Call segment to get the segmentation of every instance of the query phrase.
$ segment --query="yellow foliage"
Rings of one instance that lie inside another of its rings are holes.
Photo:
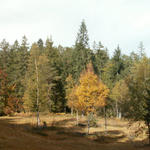
[[[67,113],[56,113],[56,115],[65,115]]]
[[[78,85],[75,91],[75,94],[77,98],[76,101],[76,106],[75,106],[78,110],[83,111],[87,113],[89,112],[93,112],[97,109],[96,108],[105,106],[106,102],[105,101],[108,95],[109,91],[109,90],[99,79],[94,73],[92,68],[92,64],[90,64],[87,66],[87,70],[81,74],[79,81],[80,82],[79,87]]]
[[[73,88],[72,88],[71,92],[68,94],[67,99],[68,97],[67,105],[71,108],[76,108],[77,106],[77,98],[78,100],[76,93],[76,86]]]
[[[114,100],[120,102],[124,101],[122,100],[127,100],[128,98],[129,90],[124,80],[121,80],[117,82],[112,90],[110,97]]]
[[[75,94],[75,89],[76,91],[75,84],[75,83],[72,77],[72,75],[69,75],[66,80],[67,83],[66,88],[66,98],[68,101],[67,100],[67,104],[70,108],[74,108],[75,102],[77,98]]]

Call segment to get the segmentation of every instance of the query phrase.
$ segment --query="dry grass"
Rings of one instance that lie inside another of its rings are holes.
[[[143,123],[133,123],[130,127],[128,121],[123,120],[111,119],[108,120],[107,133],[104,127],[104,119],[98,119],[97,127],[90,128],[90,135],[86,135],[86,118],[80,118],[80,124],[77,128],[75,118],[69,115],[61,114],[41,114],[41,124],[42,126],[44,121],[44,128],[36,129],[36,114],[22,114],[20,115],[16,115],[12,117],[0,117],[0,149],[5,150],[100,150],[98,149],[107,150],[150,150],[150,148],[144,144],[147,142],[144,128],[143,127]],[[140,129],[142,129],[144,132],[140,132]]]

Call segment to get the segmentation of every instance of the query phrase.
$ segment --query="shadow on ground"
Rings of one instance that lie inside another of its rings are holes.
[[[84,126],[76,126],[76,125],[69,127],[61,127],[61,125],[65,125],[72,121],[74,121],[74,119],[70,118],[58,121],[55,121],[55,126],[50,126],[42,127],[38,128],[30,125],[31,124],[15,124],[14,119],[13,117],[9,118],[0,118],[0,126],[1,130],[0,135],[0,149],[5,150],[21,150],[19,149],[26,150],[30,149],[35,150],[50,150],[48,149],[55,150],[96,150],[100,149],[107,150],[141,150],[149,150],[150,148],[150,147],[144,144],[143,145],[144,141],[139,141],[133,142],[129,141],[123,142],[117,142],[121,139],[126,138],[127,135],[123,132],[119,130],[111,130],[106,132],[104,131],[99,132],[95,132],[89,135],[84,134],[86,133],[81,132],[81,129],[87,128],[86,127],[83,123],[82,125]]]

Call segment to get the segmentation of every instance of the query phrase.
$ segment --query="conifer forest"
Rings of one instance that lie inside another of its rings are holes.
[[[143,122],[145,125],[147,136],[150,143],[150,58],[148,58],[145,52],[145,48],[143,42],[139,42],[137,46],[137,50],[133,50],[129,55],[123,53],[123,50],[118,44],[111,55],[108,48],[99,41],[94,41],[91,47],[90,43],[90,38],[88,35],[88,28],[84,20],[79,24],[79,29],[75,35],[76,39],[71,47],[64,47],[60,45],[55,46],[52,37],[47,38],[44,42],[39,36],[39,40],[29,45],[28,37],[24,35],[21,42],[16,41],[12,44],[8,44],[7,39],[3,39],[0,44],[0,117],[13,116],[16,114],[36,114],[36,127],[47,126],[46,122],[42,123],[40,116],[44,114],[67,114],[76,118],[76,125],[80,127],[80,117],[87,117],[86,130],[86,135],[90,134],[90,129],[95,123],[96,125],[95,117],[105,118],[105,126],[108,118],[113,118],[129,120],[135,122]]]

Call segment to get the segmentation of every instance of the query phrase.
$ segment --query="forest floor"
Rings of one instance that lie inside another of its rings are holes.
[[[36,116],[32,114],[24,114],[20,115],[16,115],[11,117],[0,117],[0,150],[150,150],[150,146],[147,145],[148,141],[147,140],[143,123],[133,123],[129,126],[129,122],[125,120],[113,119],[107,119],[107,130],[105,130],[104,123],[104,119],[102,118],[98,119],[97,126],[90,129],[90,134],[86,135],[87,128],[86,125],[86,120],[84,117],[80,117],[79,126],[76,126],[76,121],[75,117],[68,115],[63,114],[47,115],[42,114],[40,118],[43,128],[37,129],[36,126]],[[46,123],[43,127],[44,121]],[[144,132],[139,132],[143,130]]]

